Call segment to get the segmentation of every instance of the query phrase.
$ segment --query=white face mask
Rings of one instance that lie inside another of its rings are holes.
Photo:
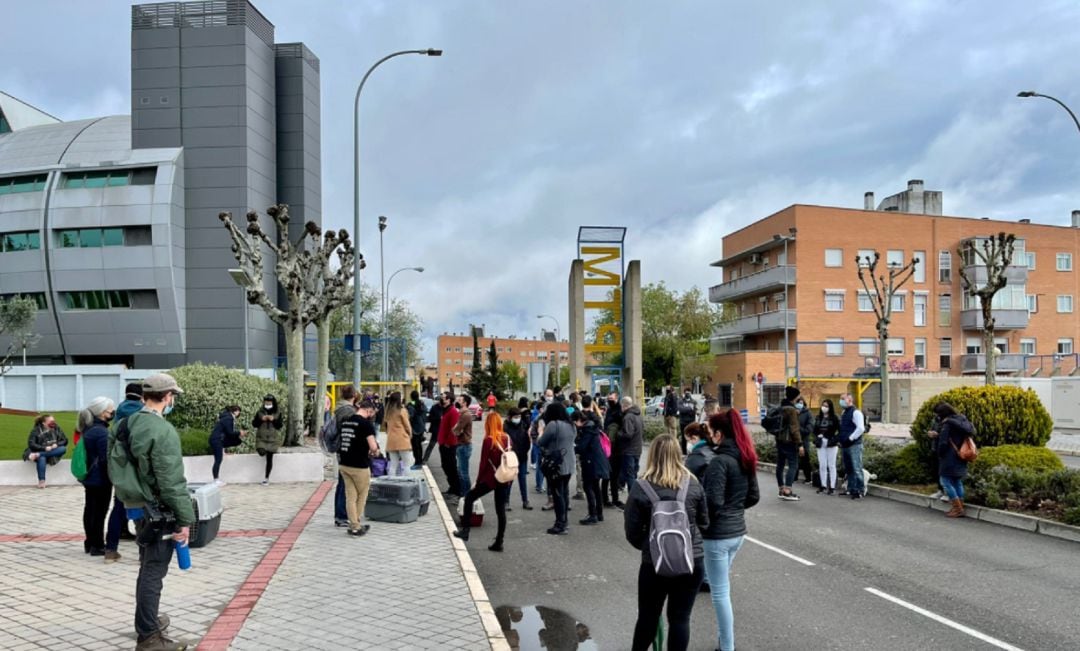
[[[830,410],[828,405],[822,405],[821,408],[821,412],[828,414]]]
[[[273,403],[264,403],[264,409],[266,409],[268,411],[273,409]]]
[[[511,419],[511,422],[515,424],[519,424],[521,422],[521,418],[519,417],[515,417]]]

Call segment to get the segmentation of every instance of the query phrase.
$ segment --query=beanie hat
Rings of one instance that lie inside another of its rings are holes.
[[[785,398],[790,401],[794,401],[800,394],[800,392],[797,387],[788,385],[785,389]]]
[[[104,412],[116,409],[115,408],[115,403],[111,398],[100,396],[93,399],[86,408],[94,417],[100,417]]]

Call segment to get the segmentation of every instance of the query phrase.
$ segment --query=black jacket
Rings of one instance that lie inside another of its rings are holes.
[[[678,400],[674,394],[675,393],[669,393],[665,395],[663,402],[663,415],[666,417],[670,416],[673,417],[678,415]]]
[[[88,428],[82,435],[82,442],[85,450],[87,474],[82,485],[92,487],[111,486],[108,474],[108,438],[109,434],[108,425],[99,418],[95,418],[92,426]]]
[[[588,420],[580,429],[575,445],[575,451],[580,456],[582,478],[585,482],[595,479],[608,479],[610,475],[610,466],[607,458],[603,451],[600,439],[601,432],[597,420]]]
[[[644,424],[638,405],[633,405],[623,413],[622,425],[618,437],[618,449],[620,454],[637,456],[641,455],[643,447]]]
[[[824,445],[827,447],[837,447],[839,440],[839,419],[834,413],[824,414],[820,412],[815,419],[813,424],[814,442],[815,446],[819,448]]]
[[[219,440],[223,445],[227,442],[231,443],[240,441],[240,433],[237,427],[235,419],[231,411],[223,410],[214,426],[210,436],[211,441]]]
[[[799,420],[800,434],[803,444],[809,445],[812,439],[813,429],[813,417],[809,409],[804,407],[803,409],[799,410],[798,419]]]
[[[705,474],[709,464],[716,453],[707,442],[701,442],[692,449],[685,460],[685,465],[695,476],[699,481],[703,483],[705,478]]]
[[[519,466],[524,465],[529,463],[529,454],[531,446],[531,441],[528,430],[528,426],[524,422],[524,417],[521,423],[515,424],[508,419],[504,422],[504,430],[510,439],[512,448],[518,458]]]
[[[710,526],[702,534],[707,539],[725,539],[745,535],[747,531],[744,514],[745,509],[756,505],[760,498],[756,472],[745,473],[742,466],[740,451],[733,440],[725,439],[715,449],[716,454],[710,462],[706,473],[705,488]]]
[[[444,410],[440,403],[436,402],[429,410],[427,415],[428,425],[428,431],[432,436],[437,436],[439,431],[440,425]]]
[[[937,447],[939,475],[952,478],[963,479],[967,474],[968,463],[959,458],[958,451],[967,437],[974,435],[974,427],[964,416],[959,414],[945,419],[940,425],[939,434],[937,438]]]
[[[624,526],[626,539],[634,548],[642,550],[642,564],[653,564],[648,543],[652,512],[652,503],[637,481],[633,481],[624,510]],[[701,532],[709,528],[709,517],[703,489],[696,479],[691,477],[685,505],[690,525],[694,558],[702,558],[704,554],[703,541]],[[660,500],[674,500],[677,496],[678,490],[652,485]]]

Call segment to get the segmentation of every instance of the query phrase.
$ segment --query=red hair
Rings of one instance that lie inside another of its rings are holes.
[[[732,438],[740,452],[741,465],[746,473],[755,472],[758,460],[754,443],[739,414],[736,410],[730,409],[724,412],[711,414],[708,423],[710,428],[715,432],[719,432],[723,438]]]

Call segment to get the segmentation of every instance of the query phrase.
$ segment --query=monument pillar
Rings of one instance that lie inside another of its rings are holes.
[[[576,258],[572,263],[569,278],[569,327],[568,331],[569,347],[569,384],[572,390],[577,390],[583,387],[589,388],[590,382],[586,376],[585,345],[585,301],[584,278],[584,261]]]
[[[627,266],[622,287],[624,328],[623,337],[624,353],[623,394],[632,396],[637,404],[642,407],[645,399],[642,364],[642,297],[640,260],[631,260]]]

